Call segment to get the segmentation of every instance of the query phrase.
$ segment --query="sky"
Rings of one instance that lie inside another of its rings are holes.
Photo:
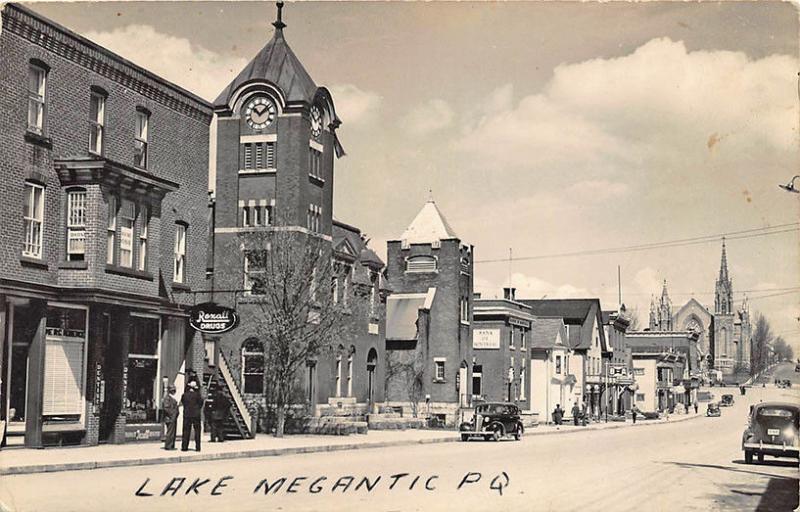
[[[729,233],[727,249],[737,308],[747,293],[752,313],[763,313],[800,356],[800,231],[800,196],[777,188],[800,170],[798,55],[798,12],[795,4],[780,2],[652,2],[640,3],[490,2],[289,2],[284,10],[285,37],[317,84],[330,88],[342,125],[338,133],[348,155],[336,162],[334,217],[361,228],[378,254],[385,255],[387,240],[397,239],[431,195],[463,241],[475,246],[475,288],[486,297],[497,296],[509,281],[524,298],[599,297],[604,309],[618,308],[618,266],[621,274],[622,302],[637,309],[645,326],[651,295],[659,295],[665,279],[676,310],[693,296],[713,310],[714,284],[719,270],[722,233]],[[275,8],[272,2],[86,2],[36,4],[33,9],[211,101],[272,36]],[[690,245],[554,257],[547,256],[697,238],[710,241]],[[765,237],[755,229],[788,225]]]

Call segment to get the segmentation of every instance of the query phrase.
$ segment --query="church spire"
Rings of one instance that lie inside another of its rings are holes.
[[[726,250],[725,237],[723,237],[722,240],[721,263],[720,264],[719,280],[724,281],[728,281],[728,270]]]
[[[715,295],[715,313],[727,315],[733,314],[733,299],[732,282],[729,276],[728,269],[726,249],[725,239],[723,236],[722,243],[721,258],[719,276],[716,282]]]
[[[287,26],[282,20],[282,10],[284,6],[284,2],[279,0],[276,4],[277,10],[277,17],[276,21],[271,24],[275,27],[277,32],[282,32],[283,28]]]

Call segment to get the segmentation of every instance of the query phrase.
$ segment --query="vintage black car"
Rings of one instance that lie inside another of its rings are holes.
[[[715,402],[712,402],[707,405],[707,410],[706,415],[710,417],[717,417],[721,416],[721,412],[719,406],[719,404]]]
[[[524,430],[521,419],[519,407],[512,403],[498,402],[489,402],[476,405],[472,420],[461,423],[459,428],[462,441],[467,441],[474,437],[497,441],[506,436],[512,436],[517,440],[521,440]]]
[[[800,429],[800,406],[796,404],[787,402],[762,402],[752,407],[749,420],[749,425],[743,434],[742,443],[746,463],[752,463],[754,455],[757,456],[759,462],[763,462],[764,455],[798,458],[800,451],[800,437],[798,433]]]
[[[720,404],[719,405],[724,407],[731,406],[733,405],[734,401],[734,396],[731,394],[725,394],[721,396]]]

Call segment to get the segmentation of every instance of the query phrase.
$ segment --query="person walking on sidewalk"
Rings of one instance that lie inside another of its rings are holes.
[[[695,414],[699,413],[698,412],[698,404],[695,400],[694,405],[694,406]]]
[[[211,442],[224,442],[225,435],[224,430],[224,423],[227,418],[230,411],[230,402],[221,389],[217,388],[211,405]]]
[[[578,426],[580,418],[581,418],[581,410],[577,403],[577,401],[573,406],[571,410],[571,412],[573,419],[574,426]]]
[[[635,405],[631,408],[632,418],[633,424],[636,424],[638,409],[636,405]]]
[[[198,386],[197,381],[190,381],[186,390],[181,399],[181,403],[183,410],[182,451],[188,451],[189,439],[194,429],[195,449],[198,453],[201,449],[201,414],[203,406],[203,400],[198,390]]]
[[[175,444],[179,406],[175,397],[176,389],[174,385],[170,385],[168,388],[168,392],[162,401],[162,408],[164,412],[164,421],[166,430],[165,439],[165,444],[164,448],[167,450],[175,450]]]
[[[560,425],[562,424],[562,420],[564,413],[563,409],[561,409],[560,404],[558,404],[553,412],[553,420],[556,425]]]

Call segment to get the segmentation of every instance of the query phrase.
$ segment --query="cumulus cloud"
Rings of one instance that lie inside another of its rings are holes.
[[[240,71],[248,62],[243,58],[234,58],[222,55],[191,43],[188,39],[176,37],[158,32],[152,26],[134,24],[107,31],[89,32],[85,34],[87,38],[111,50],[125,58],[186,89],[212,102],[220,92]]]
[[[521,273],[513,273],[511,277],[511,282],[516,289],[516,296],[520,298],[531,299],[539,299],[544,298],[553,299],[576,298],[583,298],[596,296],[596,294],[592,294],[588,289],[568,283],[554,283],[536,276],[528,275]],[[503,284],[508,287],[508,280]]]
[[[427,135],[451,126],[454,116],[453,108],[446,101],[439,99],[433,99],[422,104],[415,108],[406,115],[403,120],[403,125],[411,132],[417,135]]]
[[[345,126],[362,125],[366,124],[375,119],[377,115],[383,99],[375,92],[363,90],[352,84],[340,84],[329,87],[335,102],[337,114],[343,122]]]
[[[720,165],[737,164],[743,149],[762,154],[769,152],[790,155],[797,146],[796,120],[798,115],[795,80],[797,60],[787,55],[773,55],[757,60],[750,59],[744,53],[724,51],[688,51],[683,42],[662,38],[649,41],[630,54],[614,59],[597,59],[558,65],[542,92],[524,97],[514,104],[510,85],[500,86],[489,95],[493,110],[471,125],[454,144],[455,149],[467,154],[476,167],[538,170],[545,174],[569,173],[573,177],[640,173],[646,167],[648,175],[691,174],[706,166],[710,154],[720,159]]]

